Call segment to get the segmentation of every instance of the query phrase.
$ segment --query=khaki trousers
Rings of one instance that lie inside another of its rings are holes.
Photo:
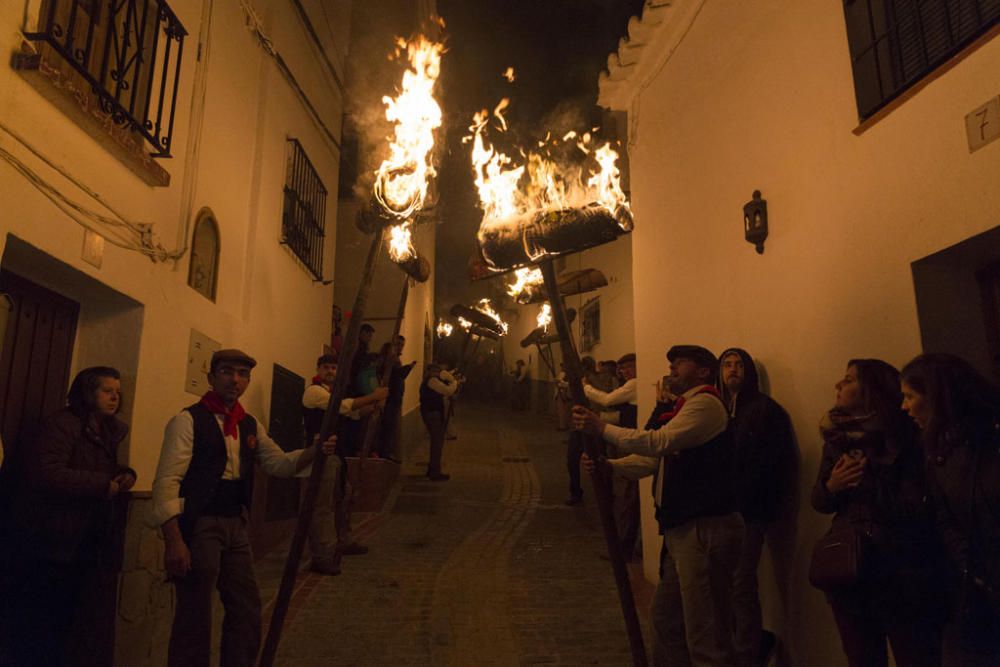
[[[740,557],[744,533],[744,523],[738,512],[727,515],[697,518],[666,531],[661,566],[661,580],[655,591],[651,607],[651,621],[653,628],[653,662],[655,666],[730,667],[736,663],[733,635],[732,593],[735,573]]]
[[[337,548],[349,545],[352,541],[350,524],[346,499],[347,486],[346,475],[346,467],[342,458],[335,455],[327,457],[322,475],[320,488],[309,531],[309,547],[313,563],[329,564],[334,562]]]

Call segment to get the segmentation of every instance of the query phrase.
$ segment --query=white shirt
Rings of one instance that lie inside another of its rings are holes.
[[[631,378],[622,385],[610,392],[604,392],[590,385],[585,384],[584,389],[587,399],[592,402],[603,408],[608,408],[619,405],[629,403],[627,404],[637,405],[637,378]]]
[[[457,391],[458,385],[453,376],[442,371],[440,377],[431,377],[428,381],[428,387],[440,394],[446,397],[452,396]]]
[[[184,499],[179,496],[180,485],[188,470],[193,453],[194,427],[192,414],[186,410],[173,417],[167,425],[152,492],[153,496],[152,521],[158,526],[183,512]],[[276,477],[308,476],[311,465],[297,472],[296,468],[298,460],[304,450],[286,452],[270,438],[263,426],[256,418],[251,416],[255,420],[257,427],[256,461],[266,473]],[[227,460],[222,479],[229,480],[239,479],[240,461],[239,439],[223,434],[227,450]],[[224,424],[224,415],[215,415],[221,432]]]
[[[701,446],[725,431],[728,421],[727,412],[720,399],[708,393],[698,393],[708,385],[699,385],[682,394],[685,401],[679,412],[663,427],[658,430],[644,431],[607,425],[604,431],[604,439],[618,447],[620,451],[659,458],[659,480],[664,478],[664,456],[686,449]],[[656,501],[659,506],[662,486],[656,488]]]
[[[302,400],[303,407],[310,409],[319,409],[326,410],[330,400],[331,392],[321,385],[313,384],[305,389]],[[360,420],[361,416],[359,411],[353,409],[354,398],[342,398],[339,408],[339,414],[355,420]]]

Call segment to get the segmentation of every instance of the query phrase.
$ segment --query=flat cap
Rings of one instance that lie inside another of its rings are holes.
[[[632,363],[636,363],[636,357],[635,353],[627,353],[617,360],[617,364],[620,365],[631,362]]]
[[[719,362],[715,355],[707,349],[701,346],[695,345],[675,345],[668,350],[666,355],[668,360],[672,362],[679,358],[689,359],[702,366],[717,372]]]
[[[220,364],[225,362],[245,364],[251,368],[255,367],[257,363],[256,360],[246,353],[238,349],[220,349],[213,353],[210,363],[210,369],[214,369]]]

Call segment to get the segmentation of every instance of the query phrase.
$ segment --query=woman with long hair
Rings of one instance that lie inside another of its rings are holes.
[[[837,625],[850,667],[874,667],[887,665],[887,641],[891,646],[896,663],[899,667],[940,665],[943,592],[938,584],[945,557],[938,543],[926,495],[923,456],[915,430],[900,408],[899,371],[877,358],[849,360],[845,375],[837,384],[836,405],[823,417],[820,428],[824,443],[822,461],[812,495],[812,506],[821,513],[834,513],[830,534],[846,534],[852,530],[862,548],[852,564],[857,575],[852,580],[823,585]]]
[[[118,448],[129,428],[116,417],[121,408],[120,372],[111,367],[95,367],[82,370],[71,383],[66,407],[43,420],[37,436],[20,454],[22,477],[12,515],[13,589],[6,600],[9,638],[6,658],[14,665],[110,665],[113,657],[103,654],[98,647],[107,646],[114,633],[113,600],[119,555],[112,551],[113,499],[136,482],[136,472],[118,463]]]
[[[923,442],[928,454],[928,475],[937,524],[952,564],[957,599],[945,638],[944,656],[946,665],[976,666],[1000,664],[1000,391],[963,359],[948,354],[923,354],[904,366],[902,373],[903,407],[923,432]]]

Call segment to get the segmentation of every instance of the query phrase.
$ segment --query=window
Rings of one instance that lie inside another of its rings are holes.
[[[327,191],[297,139],[289,139],[288,143],[281,243],[287,246],[303,264],[316,280],[322,280],[323,250],[325,235],[325,208]]]
[[[859,117],[865,120],[991,29],[1000,23],[1000,0],[844,0],[844,9]]]
[[[210,209],[204,208],[197,215],[192,241],[188,281],[189,286],[210,300],[215,301],[220,247],[220,241],[218,225],[213,214]]]
[[[54,53],[63,66],[62,72],[82,78],[98,97],[100,108],[116,125],[125,126],[142,136],[151,148],[153,157],[170,157],[175,105],[178,87],[181,59],[186,31],[164,0],[123,0],[109,3],[105,0],[42,0],[37,31],[24,33],[27,39],[41,43],[42,52]]]

